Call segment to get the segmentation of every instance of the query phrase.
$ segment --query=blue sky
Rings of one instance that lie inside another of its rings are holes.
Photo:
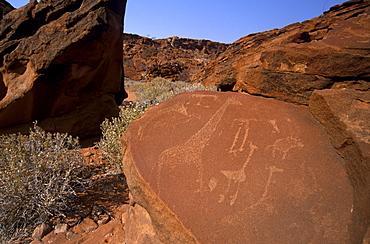
[[[207,39],[221,42],[230,43],[235,41],[240,38],[249,34],[283,27],[292,23],[304,21],[320,15],[334,5],[345,2],[344,0],[185,0],[181,1],[167,0],[128,0],[126,11],[125,24],[125,32],[138,34],[144,36],[155,38],[162,38],[175,36],[198,39]],[[19,7],[28,3],[28,0],[11,0],[10,3],[15,7]]]

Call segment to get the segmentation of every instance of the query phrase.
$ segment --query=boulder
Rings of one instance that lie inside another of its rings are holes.
[[[370,226],[370,131],[370,93],[366,92],[348,89],[336,90],[328,90],[314,91],[311,97],[309,105],[311,111],[317,120],[321,122],[327,131],[332,143],[340,155],[344,158],[350,181],[355,191],[354,206],[354,210],[356,218],[351,228],[358,231],[359,236],[363,235]]]
[[[228,47],[226,51],[196,74],[195,80],[207,84],[215,84],[222,90],[244,91],[248,93],[277,98],[281,100],[302,104],[308,104],[311,93],[316,89],[341,88],[348,87],[366,91],[370,90],[370,0],[353,0],[333,7],[322,15],[307,21],[292,24],[281,29],[275,29],[268,31],[249,35],[238,40]]]
[[[126,95],[123,88],[122,33],[126,0],[72,0],[66,1],[58,0],[54,1],[48,0],[40,1],[32,0],[30,3],[5,15],[0,24],[0,133],[27,132],[31,123],[37,119],[38,125],[49,131],[55,131],[66,132],[84,139],[100,135],[100,124],[105,118],[118,115],[118,106]]]
[[[132,34],[124,34],[124,62],[125,76],[130,79],[137,80],[150,80],[159,76],[168,79],[186,81],[192,81],[192,76],[202,68],[209,62],[214,59],[228,47],[228,44],[214,42],[207,40],[199,40],[184,38],[180,38],[176,36],[163,39],[155,39]]]
[[[178,95],[174,98],[151,108],[141,117],[130,125],[122,137],[123,151],[123,165],[131,195],[131,202],[126,221],[126,243],[361,243],[364,233],[358,237],[358,231],[351,227],[360,213],[354,209],[354,190],[343,159],[332,145],[323,126],[314,119],[307,107],[241,93],[198,91]]]

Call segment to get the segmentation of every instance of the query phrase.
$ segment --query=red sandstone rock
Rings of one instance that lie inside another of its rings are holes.
[[[355,194],[354,211],[356,214],[356,220],[351,227],[358,233],[359,240],[354,240],[354,243],[361,243],[361,237],[364,236],[370,225],[370,93],[353,90],[344,89],[342,90],[329,90],[315,91],[311,97],[309,107],[315,118],[322,123],[327,131],[334,146],[346,162],[346,167],[350,177],[351,182],[355,189]]]
[[[350,86],[362,90],[370,90],[369,76],[370,72],[370,0],[354,0],[335,6],[320,16],[304,22],[292,24],[283,28],[249,35],[235,42],[215,60],[210,62],[202,71],[197,74],[195,80],[203,82],[207,85],[212,84],[218,85],[223,90],[244,91],[251,94],[256,94],[302,104],[308,104],[309,98],[314,89],[326,89],[332,87],[343,87]]]
[[[358,232],[351,227],[356,218],[354,208],[354,190],[350,183],[343,160],[337,153],[330,141],[323,126],[314,119],[307,107],[290,104],[279,101],[237,93],[222,93],[202,91],[182,94],[151,108],[140,118],[131,124],[121,140],[124,146],[124,170],[132,197],[127,219],[126,243],[156,243],[158,238],[161,243],[350,243]]]
[[[89,244],[102,243],[119,244],[124,242],[125,236],[124,226],[119,219],[114,219],[106,224],[102,225],[98,227],[93,223],[91,219],[88,219],[78,225],[71,231],[64,233],[55,234],[52,232],[43,238],[41,243],[64,244]],[[78,232],[73,232],[73,230]]]
[[[149,38],[131,34],[124,34],[124,61],[125,77],[135,80],[150,80],[158,76],[175,80],[188,81],[192,79],[192,75],[197,72],[202,68],[210,61],[214,59],[227,48],[228,44],[219,43],[206,40],[198,40],[175,37],[154,40]]]
[[[0,64],[0,133],[27,132],[29,126],[33,121],[38,120],[38,125],[49,131],[67,132],[85,139],[89,137],[97,136],[100,132],[100,124],[105,118],[118,115],[118,108],[117,103],[121,103],[125,95],[123,88],[122,38],[123,18],[126,0],[112,0],[40,1],[32,0],[26,6],[13,10],[4,16],[0,23],[0,53],[2,58]]]
[[[42,224],[36,227],[32,234],[33,241],[34,240],[39,240],[52,231],[52,227],[49,224],[43,223]]]

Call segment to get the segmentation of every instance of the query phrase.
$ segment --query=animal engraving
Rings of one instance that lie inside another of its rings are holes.
[[[228,185],[224,193],[225,194],[220,194],[220,198],[218,202],[220,203],[224,201],[225,196],[229,193],[232,181],[237,184],[236,190],[234,194],[232,195],[231,196],[230,206],[232,206],[235,202],[238,196],[238,195],[240,188],[241,183],[245,181],[246,179],[245,170],[250,161],[252,157],[254,152],[258,147],[250,143],[249,148],[250,146],[250,151],[245,162],[240,170],[234,171],[230,171],[224,170],[220,172],[223,174],[227,179],[228,177]]]
[[[273,174],[277,172],[282,172],[285,170],[281,169],[280,169],[274,166],[270,166],[269,169],[269,176],[266,184],[264,188],[264,191],[260,199],[254,203],[250,206],[248,206],[245,210],[254,208],[255,207],[261,204],[266,198],[268,194],[268,191],[272,181]]]
[[[304,147],[304,144],[300,142],[300,140],[291,136],[285,138],[276,140],[274,144],[270,146],[269,145],[266,149],[272,148],[272,154],[274,158],[278,157],[279,155],[282,159],[286,159],[288,153],[291,149],[296,148],[300,148]]]
[[[198,131],[192,136],[182,145],[173,147],[163,151],[159,157],[158,171],[157,178],[157,183],[158,191],[161,192],[160,186],[160,182],[162,170],[163,166],[175,167],[179,165],[184,165],[192,167],[196,167],[198,173],[199,189],[196,191],[201,193],[203,188],[203,177],[204,171],[202,161],[202,153],[204,149],[221,120],[225,112],[230,105],[241,105],[241,103],[237,101],[232,97],[227,100],[213,115],[202,128]],[[195,95],[200,99],[206,96]],[[201,101],[197,102],[201,106]]]

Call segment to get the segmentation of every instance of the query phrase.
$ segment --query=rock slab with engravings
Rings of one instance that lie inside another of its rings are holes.
[[[314,119],[307,107],[290,104],[276,100],[236,93],[221,93],[205,91],[198,91],[179,95],[152,108],[139,119],[132,123],[122,138],[124,154],[123,164],[131,194],[131,206],[129,210],[126,225],[127,243],[144,243],[151,240],[155,243],[347,243],[352,239],[350,227],[353,217],[353,189],[348,178],[343,161],[332,145],[323,126]]]

